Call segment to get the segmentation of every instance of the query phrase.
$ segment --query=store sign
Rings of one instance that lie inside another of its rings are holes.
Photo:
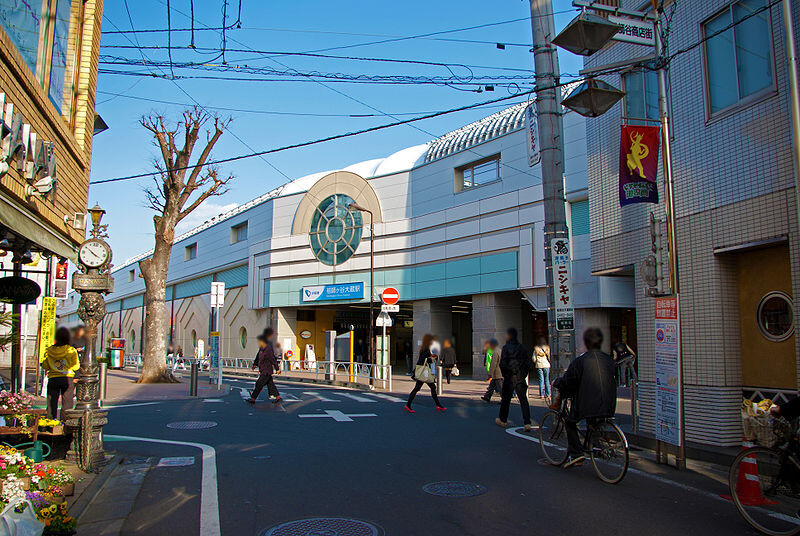
[[[674,445],[679,446],[681,442],[681,433],[680,426],[681,420],[680,337],[678,318],[679,311],[677,297],[655,298],[655,330],[654,334],[656,394],[655,398],[656,422],[655,431],[656,439]]]
[[[35,282],[29,279],[19,276],[11,276],[0,278],[0,302],[12,304],[23,304],[28,303],[37,299],[41,292],[40,286]]]
[[[332,300],[359,300],[364,298],[364,282],[353,283],[325,285],[303,287],[301,291],[301,297],[303,302],[325,301]]]
[[[655,46],[655,40],[654,26],[652,21],[633,19],[612,15],[608,15],[608,21],[621,26],[618,32],[612,39],[618,41],[631,43],[648,46]]]
[[[68,287],[67,278],[68,280],[68,260],[64,259],[64,261],[55,260],[52,264],[51,282],[52,281],[51,295],[58,299],[64,299],[67,297]]]
[[[0,161],[10,166],[14,166],[32,185],[40,194],[46,194],[52,191],[56,177],[56,163],[55,144],[41,139],[24,120],[22,113],[14,111],[14,104],[7,101],[5,93],[0,93],[0,132],[2,139],[0,146]]]
[[[54,343],[55,326],[56,318],[56,310],[57,302],[56,298],[50,297],[44,297],[42,301],[42,308],[40,320],[40,325],[38,337],[38,346],[39,362],[44,361],[45,350]]]
[[[312,332],[308,330],[304,330],[300,332],[299,335],[302,339],[310,339],[312,336]]]
[[[570,241],[565,238],[556,238],[551,241],[551,252],[553,263],[553,281],[555,300],[556,326],[558,331],[569,331],[574,330],[574,312],[571,273],[571,264]]]
[[[535,109],[535,104],[531,102],[525,110],[525,128],[527,136],[527,148],[529,163],[529,168],[539,163],[541,159],[541,156],[538,143],[538,126],[537,117]]]

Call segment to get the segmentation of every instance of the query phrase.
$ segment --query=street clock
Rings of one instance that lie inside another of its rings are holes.
[[[108,264],[111,259],[111,250],[109,246],[104,240],[93,238],[84,242],[79,249],[79,261],[88,268],[99,268]]]

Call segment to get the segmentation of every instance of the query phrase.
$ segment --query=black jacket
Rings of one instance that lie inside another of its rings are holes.
[[[447,348],[443,348],[441,352],[441,359],[443,366],[450,368],[454,366],[457,361],[455,349],[452,346]]]
[[[269,344],[264,348],[259,350],[255,358],[253,365],[259,369],[260,374],[271,374],[275,371],[277,371],[279,366],[271,344]]]
[[[433,361],[432,355],[429,348],[424,348],[420,350],[416,364],[416,365],[420,365],[427,364]]]
[[[576,420],[594,417],[611,417],[615,416],[616,404],[615,363],[609,355],[599,350],[593,350],[582,354],[571,363],[564,375],[557,379],[553,384],[563,396],[573,398],[571,417]]]
[[[503,347],[501,353],[501,358],[499,366],[504,377],[514,377],[515,381],[523,381],[528,375],[533,365],[531,357],[526,348],[515,339],[510,339]]]

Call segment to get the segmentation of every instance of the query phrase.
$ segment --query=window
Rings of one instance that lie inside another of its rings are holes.
[[[659,120],[658,89],[658,79],[657,72],[649,69],[640,69],[627,72],[623,76],[623,85],[625,93],[625,115],[629,123],[637,123],[636,119],[642,119]]]
[[[131,269],[128,273],[128,282],[133,282],[135,278],[135,269]]]
[[[245,349],[247,344],[247,331],[245,327],[241,327],[239,331],[239,335],[240,343],[242,349]]]
[[[136,335],[134,330],[131,330],[129,336],[129,338],[130,348],[134,349],[136,339]]]
[[[703,35],[707,40],[705,44],[705,59],[709,113],[713,115],[741,102],[757,98],[766,91],[774,89],[775,83],[772,50],[771,24],[769,10],[754,13],[765,6],[768,0],[741,0],[734,3],[703,25]],[[736,24],[731,28],[727,28],[732,24]]]
[[[773,342],[780,342],[790,338],[794,331],[793,304],[791,299],[787,294],[777,291],[773,291],[764,296],[758,306],[756,315],[758,326],[764,337]]]
[[[493,156],[470,164],[455,170],[455,191],[458,192],[492,182],[500,179],[500,155]]]
[[[323,200],[316,209],[312,217],[309,235],[311,248],[316,258],[321,262],[330,266],[335,266],[344,262],[354,254],[361,240],[363,223],[361,211],[349,210],[350,205],[355,202],[352,198],[343,194],[334,194]]]
[[[231,244],[246,241],[248,237],[248,222],[243,222],[243,223],[236,225],[231,228]]]
[[[185,247],[185,261],[191,260],[196,258],[197,256],[197,243],[194,243],[190,245]]]
[[[191,343],[192,347],[196,349],[197,347],[197,334],[195,330],[192,330],[190,336]]]

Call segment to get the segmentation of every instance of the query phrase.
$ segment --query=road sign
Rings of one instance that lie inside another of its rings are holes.
[[[678,301],[676,296],[656,298],[655,305],[655,335],[654,339],[656,392],[655,397],[655,431],[656,439],[673,445],[680,446],[682,437],[681,428],[681,400],[682,392],[680,369],[680,351],[679,308]]]
[[[558,331],[569,331],[574,330],[574,309],[572,299],[571,260],[569,239],[564,238],[556,238],[551,241],[551,253],[553,261],[552,273],[555,298],[556,325]]]
[[[391,327],[393,324],[391,317],[385,312],[381,312],[376,319],[376,327]]]
[[[387,313],[395,313],[399,312],[399,305],[397,304],[383,304],[381,307],[381,311]]]
[[[224,303],[225,287],[225,282],[211,282],[211,300],[210,307],[223,307]]]
[[[396,288],[390,287],[386,287],[381,294],[381,298],[384,303],[388,305],[393,305],[398,303],[400,297],[399,292]]]

